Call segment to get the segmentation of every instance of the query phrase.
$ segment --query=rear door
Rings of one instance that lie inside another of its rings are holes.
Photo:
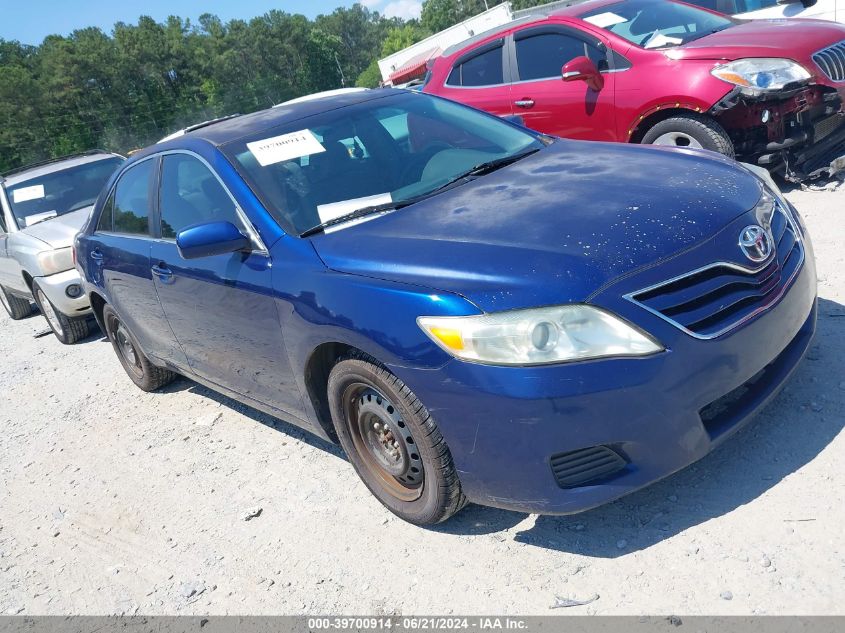
[[[588,34],[562,25],[544,25],[537,27],[529,27],[513,33],[512,52],[513,82],[511,92],[515,108],[514,113],[522,116],[526,126],[537,131],[570,138],[611,141],[616,141],[614,75],[611,71],[611,56],[605,44]],[[563,82],[561,74],[561,67],[578,56],[587,56],[594,62],[604,78],[604,87],[598,91],[593,90],[583,81]]]
[[[186,367],[186,360],[166,320],[157,296],[150,265],[151,233],[150,229],[151,203],[158,158],[154,157],[131,166],[121,175],[104,206],[95,231],[90,239],[89,265],[93,282],[104,288],[107,299],[138,340],[146,354],[182,367]]]
[[[442,89],[437,93],[442,96],[500,116],[510,116],[513,112],[510,87],[508,83],[509,70],[504,37],[481,45],[462,55],[456,59]]]
[[[302,401],[288,361],[271,282],[271,258],[233,197],[205,161],[193,154],[177,152],[165,154],[162,161],[158,200],[157,238],[152,247],[152,264],[157,292],[172,329],[185,352],[191,369],[202,378],[280,410],[295,413],[302,412]],[[176,244],[176,235],[187,226],[218,221],[230,221],[253,240],[252,251],[204,257],[188,260],[182,258]]]

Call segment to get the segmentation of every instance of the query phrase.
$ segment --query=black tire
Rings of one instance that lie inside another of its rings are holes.
[[[364,355],[353,355],[337,363],[330,373],[328,381],[328,399],[334,425],[341,444],[356,471],[370,491],[392,512],[404,520],[417,525],[430,525],[444,521],[464,507],[467,503],[449,450],[434,420],[424,406],[403,382],[371,358]]]
[[[128,329],[111,306],[105,305],[103,309],[103,320],[106,330],[106,335],[110,341],[121,364],[133,383],[142,390],[148,392],[154,391],[172,382],[178,376],[174,372],[153,365],[144,354],[136,339]]]
[[[62,344],[71,345],[82,339],[87,338],[90,334],[90,324],[87,316],[79,317],[70,317],[64,314],[57,309],[35,281],[32,289],[35,302],[56,337]]]
[[[29,300],[19,297],[10,293],[0,285],[0,305],[1,303],[12,320],[21,320],[32,314],[32,307]]]
[[[735,150],[733,142],[723,127],[711,117],[690,113],[675,116],[664,120],[656,124],[645,133],[641,142],[645,144],[652,144],[662,137],[678,135],[677,142],[673,145],[681,147],[690,147],[689,139],[694,139],[702,148],[720,153],[731,158],[735,158]],[[672,145],[673,143],[664,142],[660,144]]]

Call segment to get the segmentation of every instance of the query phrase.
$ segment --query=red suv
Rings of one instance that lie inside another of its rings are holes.
[[[503,116],[520,115],[526,126],[545,133],[572,138],[672,145],[708,149],[784,172],[787,178],[798,180],[817,174],[845,152],[845,25],[813,20],[779,20],[741,21],[697,7],[668,0],[594,0],[548,15],[524,18],[450,48],[432,65],[424,90]]]

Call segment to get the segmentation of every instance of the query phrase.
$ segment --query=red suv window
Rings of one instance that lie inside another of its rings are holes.
[[[450,74],[446,83],[451,86],[480,86],[495,85],[504,83],[503,66],[503,47],[499,45],[493,48],[467,58],[466,57],[459,59]]]

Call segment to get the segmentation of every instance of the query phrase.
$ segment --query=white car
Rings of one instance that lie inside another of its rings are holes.
[[[724,13],[743,19],[808,18],[845,22],[845,0],[684,0],[689,3]]]
[[[96,151],[25,167],[0,177],[0,297],[0,302],[13,320],[23,319],[32,313],[31,299],[35,301],[57,338],[64,344],[71,344],[88,336],[91,307],[83,291],[79,275],[74,266],[72,246],[75,235],[87,221],[99,193],[124,158],[115,154]]]

